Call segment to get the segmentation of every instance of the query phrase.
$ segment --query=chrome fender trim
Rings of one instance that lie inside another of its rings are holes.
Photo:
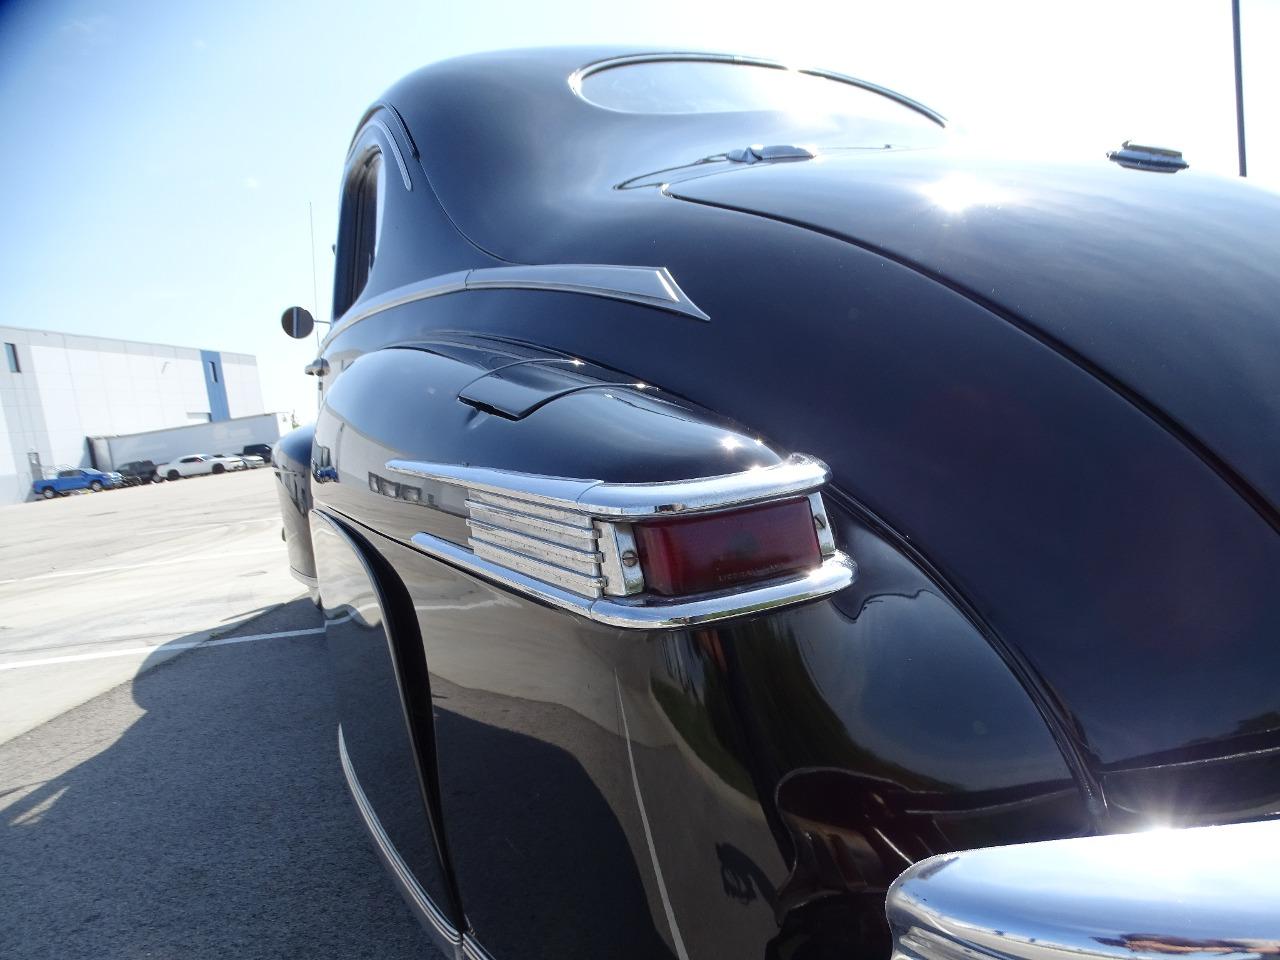
[[[561,291],[637,303],[688,316],[703,321],[710,319],[681,289],[667,268],[584,264],[553,264],[549,265],[518,265],[471,270],[465,284],[467,290],[492,289],[521,289]]]
[[[334,335],[372,316],[405,304],[466,291],[503,289],[543,290],[573,293],[640,304],[707,322],[710,318],[683,291],[667,268],[600,264],[539,264],[480,268],[439,275],[401,286],[353,304],[346,313],[335,321],[323,345],[327,345]]]
[[[618,484],[589,479],[571,479],[460,465],[400,460],[387,461],[386,469],[396,473],[453,484],[563,511],[607,517],[641,517],[715,510],[810,492],[823,486],[829,478],[829,469],[820,459],[795,453],[780,463],[725,475],[647,484]]]
[[[619,628],[648,630],[680,628],[764,612],[830,595],[850,585],[856,577],[856,564],[839,550],[806,576],[727,593],[670,601],[647,601],[636,598],[590,598],[487,559],[466,548],[426,533],[412,536],[411,543],[424,553],[485,579],[508,586],[525,595],[595,621]]]
[[[404,899],[419,918],[436,935],[438,948],[451,957],[462,941],[462,937],[418,882],[386,833],[361,786],[347,751],[341,724],[338,724],[338,749],[341,765],[351,796],[380,857]]]

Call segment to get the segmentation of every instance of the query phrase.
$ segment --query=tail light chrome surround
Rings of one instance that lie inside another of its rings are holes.
[[[466,520],[470,533],[466,547],[423,532],[411,537],[414,545],[434,557],[548,603],[613,626],[642,629],[684,626],[754,613],[831,594],[853,582],[856,564],[836,547],[820,491],[830,474],[821,460],[795,454],[778,464],[726,475],[650,484],[616,484],[449,464],[396,460],[386,463],[387,471],[465,489]],[[719,514],[802,497],[807,501],[817,543],[818,562],[814,567],[728,589],[670,597],[648,592],[633,529],[647,520]]]

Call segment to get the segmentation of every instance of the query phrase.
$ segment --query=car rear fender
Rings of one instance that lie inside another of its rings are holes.
[[[557,902],[606,902],[613,935],[639,957],[666,947],[698,956],[715,951],[707,932],[732,930],[734,953],[790,950],[833,914],[869,944],[883,942],[882,899],[889,881],[910,859],[964,845],[1059,836],[1091,830],[1085,798],[1032,699],[968,619],[913,561],[846,507],[831,502],[832,546],[870,564],[849,587],[774,608],[737,612],[721,619],[627,623],[600,617],[597,605],[566,602],[564,589],[530,589],[530,580],[477,561],[475,504],[504,483],[546,493],[589,478],[569,514],[608,490],[639,496],[655,489],[689,489],[682,481],[769,472],[792,461],[745,427],[591,362],[508,341],[452,336],[372,350],[343,364],[325,395],[313,441],[314,510],[358,529],[406,587],[429,669],[443,826],[463,908],[476,936],[492,954],[519,953],[518,938],[533,935],[568,952],[605,934],[588,923],[571,932],[552,922]],[[527,913],[548,919],[534,931],[504,925],[509,871],[538,865],[525,887]]]

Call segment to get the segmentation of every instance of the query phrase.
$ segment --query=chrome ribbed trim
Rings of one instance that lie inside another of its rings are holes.
[[[519,505],[519,501],[507,501],[511,506],[494,502],[484,502],[481,495],[465,502],[470,517],[477,521],[502,527],[553,542],[563,546],[587,548],[597,540],[599,534],[589,523],[573,524],[539,516],[511,507]]]
[[[347,751],[342,726],[338,724],[338,749],[341,766],[353,801],[380,856],[402,894],[419,914],[427,919],[439,938],[438,945],[447,953],[461,944],[462,938],[458,930],[453,926],[418,882],[387,834],[362,788]]]
[[[426,533],[418,533],[411,538],[412,544],[426,554],[485,579],[505,585],[537,600],[604,624],[626,629],[663,629],[678,628],[765,612],[829,595],[850,585],[855,577],[856,567],[852,560],[839,551],[826,558],[818,568],[803,576],[726,593],[668,601],[657,601],[635,597],[587,597],[491,561],[461,546]]]
[[[711,319],[681,289],[667,268],[600,264],[542,264],[480,268],[439,275],[401,286],[353,304],[343,316],[335,321],[322,346],[326,345],[338,333],[370,317],[405,304],[466,291],[504,289],[542,290],[573,293],[639,304],[705,321]]]
[[[603,557],[597,543],[600,533],[589,516],[530,504],[469,487],[465,503],[468,510],[469,546],[477,556],[584,596],[595,598],[601,596],[609,582],[602,569]]]
[[[487,543],[500,548],[542,558],[588,577],[598,576],[602,554],[596,549],[585,550],[526,535],[517,531],[471,519],[467,523],[472,532],[471,541],[473,546],[477,543]]]
[[[623,518],[637,518],[726,508],[814,492],[826,482],[829,472],[824,462],[798,453],[777,464],[719,476],[646,484],[613,484],[597,480],[560,478],[479,467],[392,459],[385,464],[388,471],[434,481],[460,485],[476,491],[498,495],[526,506],[521,508],[542,507],[573,514]]]
[[[472,537],[469,542],[475,555],[501,566],[558,586],[585,597],[600,597],[607,579],[598,574],[585,575],[559,565],[532,553],[504,548]]]

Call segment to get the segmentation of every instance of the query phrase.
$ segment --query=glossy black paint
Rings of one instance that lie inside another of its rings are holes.
[[[431,676],[443,822],[469,928],[493,955],[573,956],[600,950],[621,958],[677,954],[675,936],[689,956],[788,954],[800,943],[814,956],[838,956],[852,944],[884,947],[882,893],[908,860],[959,847],[1088,832],[1087,806],[1035,707],[983,639],[912,566],[863,526],[844,518],[842,532],[880,563],[880,572],[832,601],[740,625],[646,635],[614,630],[529,603],[386,539],[375,543],[412,596]],[[663,880],[657,878],[636,796],[641,796]],[[918,661],[932,663],[928,676],[917,675]],[[674,924],[661,905],[665,889]]]
[[[411,597],[433,690],[443,825],[468,926],[495,957],[546,943],[546,956],[588,951],[612,930],[640,956],[652,955],[654,942],[712,955],[731,927],[739,951],[782,950],[802,941],[823,951],[884,944],[879,897],[908,860],[965,845],[1090,831],[1090,808],[1037,707],[983,637],[912,564],[847,515],[839,514],[841,540],[869,557],[870,575],[837,601],[732,627],[649,636],[585,623],[474,580],[402,545],[418,530],[465,543],[461,503],[445,488],[388,474],[386,460],[412,458],[631,482],[713,475],[778,461],[778,454],[732,423],[584,364],[602,384],[559,391],[520,417],[458,400],[458,394],[511,361],[563,360],[526,347],[458,335],[361,352],[330,385],[315,433],[315,449],[336,466],[337,481],[316,486],[317,503],[359,524]],[[452,315],[443,299],[411,305],[352,329],[395,334],[397,316]],[[643,797],[675,924],[667,916],[631,785]],[[610,695],[613,683],[635,730],[666,732],[623,739]],[[566,926],[551,908],[558,902],[606,922],[604,929],[580,919]],[[508,890],[528,874],[530,906],[512,915]],[[820,807],[834,780],[853,809]],[[929,707],[927,728],[910,706],[917,695]],[[912,677],[915,659],[941,673]],[[331,355],[347,357],[339,337]]]
[[[1280,356],[1280,329],[1274,306],[1280,298],[1280,259],[1262,254],[1276,244],[1280,196],[1227,179],[1198,175],[1162,178],[1083,166],[1036,164],[934,150],[904,154],[832,157],[811,166],[776,164],[753,168],[737,176],[709,175],[672,186],[670,196],[769,216],[842,237],[959,288],[1093,373],[1182,439],[1250,501],[1267,522],[1280,529],[1280,445],[1258,442],[1258,434],[1280,428],[1280,391],[1275,390],[1275,359]]]
[[[414,639],[412,623],[397,625],[397,583],[375,571],[379,561],[360,534],[328,516],[312,513],[312,526],[327,646],[334,674],[343,744],[357,780],[390,841],[419,884],[456,930],[459,922],[447,875],[447,860],[435,838],[428,809],[433,794],[434,754],[430,712],[430,691],[419,665],[421,651]],[[419,906],[408,898],[416,912]]]
[[[573,95],[568,75],[611,51],[539,51],[451,60],[405,79],[370,113],[352,145],[353,167],[372,146],[401,154],[388,179],[381,246],[360,301],[427,276],[509,262],[665,265],[711,322],[560,291],[470,291],[407,304],[335,329],[323,350],[330,369],[312,454],[316,503],[361,535],[391,587],[409,597],[434,699],[438,780],[433,823],[465,924],[498,960],[508,955],[830,956],[883,950],[882,890],[907,861],[944,850],[1170,822],[1241,820],[1278,812],[1280,567],[1272,429],[1280,418],[1273,240],[1280,222],[1272,197],[1191,171],[1163,177],[1114,167],[990,163],[945,150],[896,150],[854,139],[861,127],[800,127],[777,113],[653,118],[599,110]],[[406,489],[383,468],[395,456],[627,482],[722,473],[794,449],[830,463],[839,543],[859,561],[859,581],[832,600],[708,630],[640,634],[606,629],[539,606],[438,563],[404,544],[418,530],[462,543],[466,529],[448,490]],[[816,142],[819,160],[745,165],[698,160],[750,143]],[[534,361],[535,377],[495,373],[514,359]],[[562,373],[565,358],[588,362],[571,389]],[[394,713],[392,699],[370,698],[364,709]]]

